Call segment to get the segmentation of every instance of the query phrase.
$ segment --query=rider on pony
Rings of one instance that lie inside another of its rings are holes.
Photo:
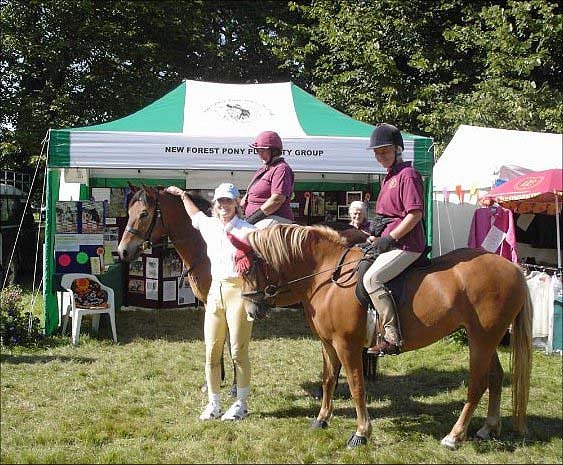
[[[368,149],[373,151],[378,162],[388,171],[382,184],[376,205],[376,215],[368,242],[374,243],[379,253],[376,259],[363,276],[363,283],[379,316],[384,332],[383,338],[376,338],[375,344],[368,349],[368,353],[381,356],[387,354],[398,354],[401,350],[402,343],[394,301],[385,284],[397,276],[418,259],[425,250],[426,243],[422,221],[424,208],[423,183],[420,174],[411,166],[411,162],[403,162],[402,155],[404,144],[400,131],[393,125],[382,123],[377,126],[372,133]]]

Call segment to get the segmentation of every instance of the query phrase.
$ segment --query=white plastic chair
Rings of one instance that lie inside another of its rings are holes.
[[[117,338],[115,320],[115,302],[113,289],[101,283],[95,275],[80,273],[69,273],[61,276],[61,286],[69,293],[70,301],[65,310],[63,307],[63,323],[62,334],[66,333],[65,332],[69,316],[72,318],[72,344],[77,345],[78,343],[82,318],[83,315],[93,315],[92,320],[92,331],[97,334],[99,326],[100,315],[105,313],[109,314],[113,336],[113,340],[117,343]],[[76,301],[74,293],[71,288],[74,281],[81,278],[86,278],[98,283],[102,289],[107,292],[107,299],[108,307],[89,307],[85,308],[76,305]]]

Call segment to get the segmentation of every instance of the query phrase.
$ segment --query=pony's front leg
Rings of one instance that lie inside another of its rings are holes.
[[[328,343],[323,341],[323,380],[322,384],[323,388],[321,407],[316,419],[312,422],[311,427],[315,429],[320,429],[328,427],[328,424],[332,416],[333,410],[333,396],[340,370],[341,364],[333,347]]]
[[[347,444],[348,448],[353,448],[367,444],[367,439],[371,436],[372,430],[372,426],[367,407],[365,385],[365,381],[363,376],[362,347],[352,347],[351,344],[344,344],[340,347],[336,347],[346,373],[348,383],[355,405],[357,417],[357,430],[348,440]]]

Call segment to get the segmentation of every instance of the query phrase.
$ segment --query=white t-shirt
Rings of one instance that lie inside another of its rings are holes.
[[[224,279],[238,276],[234,262],[234,258],[236,249],[227,236],[227,232],[239,238],[243,238],[256,227],[236,216],[225,226],[217,217],[209,217],[201,211],[191,217],[193,226],[200,231],[207,245],[207,255],[209,256],[211,264],[211,272],[213,279]]]

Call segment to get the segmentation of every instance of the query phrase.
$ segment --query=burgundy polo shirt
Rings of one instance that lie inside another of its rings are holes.
[[[245,212],[246,218],[251,215],[274,193],[285,196],[286,200],[277,211],[271,214],[293,221],[293,213],[290,207],[290,201],[294,187],[294,174],[290,166],[284,161],[280,161],[271,166],[265,164],[254,174],[253,180],[264,172],[266,173],[251,186],[247,193]]]
[[[410,212],[417,210],[424,212],[424,200],[422,176],[411,166],[411,162],[404,162],[393,165],[389,170],[383,182],[376,204],[376,213],[381,215],[396,218],[388,224],[382,233],[381,237],[388,235],[406,216]],[[424,228],[421,220],[412,230],[398,241],[398,247],[404,250],[422,253],[426,246]]]

